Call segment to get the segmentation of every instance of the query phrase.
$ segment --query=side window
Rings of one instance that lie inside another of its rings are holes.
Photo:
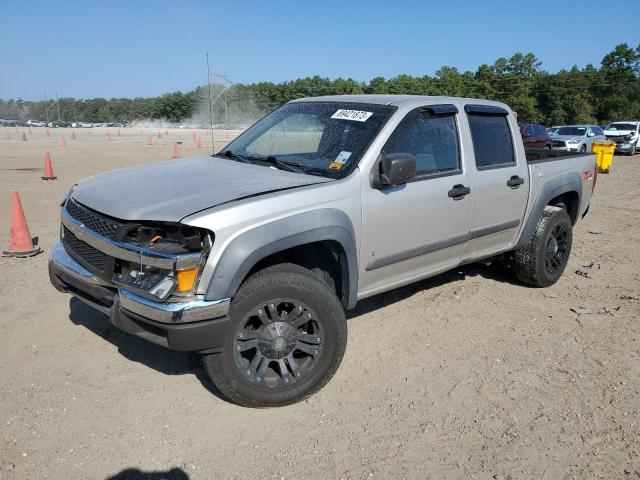
[[[515,165],[515,159],[511,133],[506,115],[495,115],[469,112],[468,117],[474,150],[476,166],[479,170]]]
[[[605,135],[604,134],[603,130],[599,127],[593,127],[592,129],[595,134],[601,136]]]
[[[418,109],[407,114],[392,134],[382,150],[385,153],[409,153],[415,155],[417,166],[416,177],[423,177],[438,174],[449,174],[461,171],[458,135],[455,117],[454,113],[436,114],[427,109]]]

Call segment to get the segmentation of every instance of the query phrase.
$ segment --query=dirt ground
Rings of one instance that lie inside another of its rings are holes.
[[[600,175],[590,214],[575,230],[571,261],[561,280],[549,289],[532,289],[515,282],[509,272],[495,266],[472,265],[362,302],[349,316],[349,342],[344,362],[331,382],[310,400],[285,408],[256,410],[238,407],[221,399],[204,375],[197,357],[166,350],[117,331],[103,315],[54,290],[47,278],[48,249],[59,230],[58,204],[70,186],[81,178],[112,169],[169,158],[178,139],[182,156],[204,154],[211,141],[200,131],[205,148],[197,149],[190,130],[160,130],[120,129],[74,129],[66,129],[32,129],[0,129],[0,247],[8,246],[10,191],[20,192],[32,233],[46,252],[31,259],[0,259],[0,479],[170,478],[174,479],[285,478],[449,478],[511,479],[640,478],[640,156],[615,158],[611,175]],[[45,149],[50,151],[58,181],[40,180]],[[218,149],[227,141],[226,132],[216,132]],[[594,262],[585,277],[574,272]],[[150,134],[155,145],[145,145]],[[67,146],[59,146],[62,133]]]

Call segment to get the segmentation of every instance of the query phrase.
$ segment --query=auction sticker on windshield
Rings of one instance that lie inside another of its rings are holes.
[[[361,111],[354,110],[339,109],[329,118],[335,119],[348,120],[364,122],[373,115],[373,112]]]

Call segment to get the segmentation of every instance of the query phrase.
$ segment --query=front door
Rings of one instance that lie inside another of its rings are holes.
[[[470,191],[465,191],[470,185],[470,174],[463,166],[459,144],[457,109],[452,105],[439,105],[415,109],[406,115],[382,149],[382,154],[409,153],[416,157],[417,173],[414,180],[404,185],[375,190],[367,182],[363,186],[362,198],[363,222],[361,252],[360,291],[366,296],[393,286],[398,286],[434,272],[446,270],[459,263],[467,241],[471,210]]]

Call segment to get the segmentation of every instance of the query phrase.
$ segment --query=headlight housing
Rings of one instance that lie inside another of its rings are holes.
[[[180,224],[147,223],[129,226],[122,240],[142,248],[140,262],[118,261],[112,280],[117,286],[128,289],[140,295],[156,301],[170,300],[170,297],[188,298],[195,295],[198,280],[214,238],[212,232]],[[145,264],[145,257],[160,256],[175,258],[174,269],[159,268]]]

